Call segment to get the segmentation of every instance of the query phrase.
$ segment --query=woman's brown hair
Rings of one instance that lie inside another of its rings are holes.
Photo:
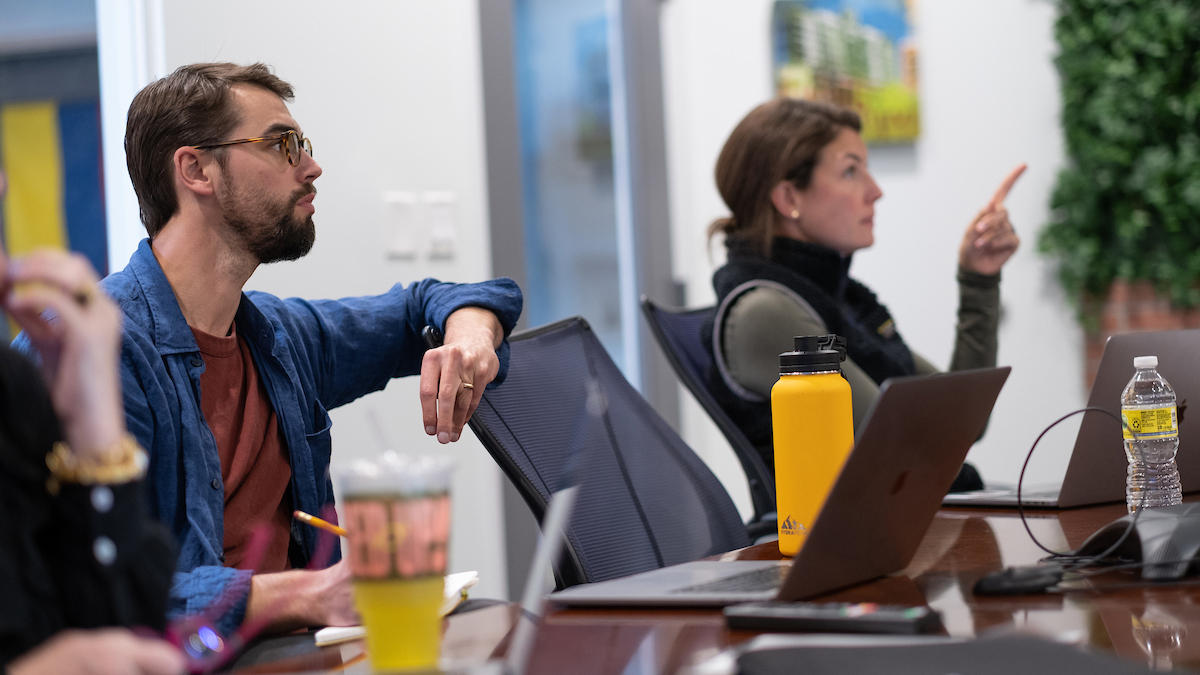
[[[861,120],[857,113],[825,103],[787,98],[778,98],[756,107],[734,129],[719,155],[715,171],[717,187],[732,216],[715,220],[708,228],[708,237],[723,232],[728,242],[745,242],[755,244],[764,257],[769,257],[775,229],[775,212],[770,193],[780,181],[787,180],[803,191],[809,186],[822,149],[834,140],[843,127],[861,132]]]

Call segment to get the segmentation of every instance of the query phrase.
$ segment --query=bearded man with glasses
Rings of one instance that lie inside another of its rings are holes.
[[[425,430],[443,443],[456,441],[488,384],[498,383],[507,365],[507,337],[523,305],[519,288],[509,278],[462,286],[429,279],[376,296],[336,300],[286,299],[241,289],[260,264],[300,258],[314,245],[315,180],[322,174],[311,145],[287,107],[293,89],[264,66],[214,63],[185,66],[141,90],[130,107],[125,141],[128,165],[148,234],[125,269],[104,279],[103,286],[126,314],[122,354],[122,380],[128,430],[149,452],[148,483],[151,511],[175,533],[181,550],[170,610],[175,614],[195,612],[215,600],[238,599],[217,626],[226,631],[270,607],[274,629],[358,623],[345,562],[320,571],[301,570],[316,550],[316,531],[292,524],[293,508],[316,514],[334,502],[330,479],[330,409],[385,387],[390,378],[421,373],[420,399]],[[257,575],[238,568],[249,547],[254,524],[269,518],[272,539]],[[426,351],[420,332],[428,324],[443,330],[444,347]]]

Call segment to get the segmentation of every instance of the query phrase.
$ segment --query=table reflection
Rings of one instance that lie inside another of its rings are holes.
[[[570,673],[582,675],[617,673],[624,675],[653,675],[679,672],[733,644],[720,612],[689,610],[572,610],[557,609],[547,613],[540,625],[530,664],[531,673]]]
[[[1161,670],[1200,667],[1200,581],[1145,586],[1137,571],[1115,572],[1076,582],[1070,591],[1025,596],[975,597],[971,590],[980,576],[1014,565],[1033,565],[1046,554],[1033,544],[1015,512],[958,508],[940,511],[909,566],[900,573],[818,599],[839,602],[874,602],[915,606],[927,604],[941,613],[947,635],[970,637],[1017,631],[1061,642],[1083,645]],[[724,649],[755,637],[755,632],[727,630],[722,613],[712,609],[572,609],[551,605],[540,623],[530,662],[529,675],[568,673],[583,675],[675,675],[686,673]],[[443,642],[443,656],[454,656],[463,666],[501,655],[515,607],[499,607],[452,617]],[[1030,513],[1030,530],[1047,546],[1058,551],[1076,548],[1092,533],[1125,513],[1123,504],[1069,511]],[[311,668],[360,675],[370,671],[364,662],[351,663],[358,647],[345,646],[346,652],[311,654]],[[766,543],[721,557],[733,559],[779,560],[778,548]]]
[[[1200,607],[1197,603],[1195,584],[1188,584],[1182,587],[1157,586],[1136,591],[1114,592],[1118,596],[1098,595],[1095,600],[1103,625],[1114,651],[1121,657],[1145,663],[1154,670],[1167,671],[1177,668],[1200,669]]]
[[[1184,639],[1188,632],[1186,625],[1161,607],[1151,607],[1141,617],[1130,615],[1132,633],[1138,645],[1148,658],[1150,667],[1156,670],[1168,671],[1173,669],[1173,659],[1181,653]]]

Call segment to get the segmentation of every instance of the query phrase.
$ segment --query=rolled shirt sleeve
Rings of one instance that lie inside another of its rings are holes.
[[[418,374],[426,347],[420,333],[427,324],[444,331],[446,320],[453,312],[465,307],[481,307],[496,314],[507,338],[515,326],[522,307],[521,291],[511,279],[504,278],[475,284],[451,284],[429,279],[405,286],[397,285],[383,295],[329,300],[279,299],[266,294],[248,292],[247,297],[266,314],[281,322],[288,337],[308,361],[306,368],[314,378],[318,397],[329,409],[345,404],[371,391],[382,389],[391,378]],[[501,367],[495,382],[501,382],[507,373],[508,347],[506,340],[497,351]]]

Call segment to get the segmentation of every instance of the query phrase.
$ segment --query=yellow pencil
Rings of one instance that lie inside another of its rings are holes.
[[[299,510],[295,510],[292,515],[302,522],[342,537],[347,536],[347,531],[343,528],[319,518],[311,515]]]

